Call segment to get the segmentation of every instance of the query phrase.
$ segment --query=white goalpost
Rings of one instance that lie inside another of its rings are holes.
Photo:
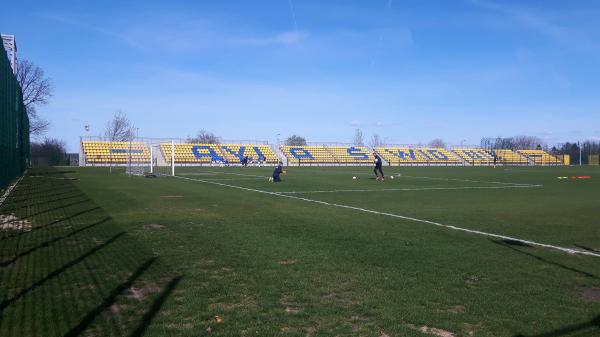
[[[174,140],[167,141],[155,140],[151,140],[148,145],[150,152],[150,156],[151,160],[150,162],[149,173],[156,176],[174,176],[175,172],[174,151]]]

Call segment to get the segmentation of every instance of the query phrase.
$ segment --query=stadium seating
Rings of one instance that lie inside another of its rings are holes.
[[[495,154],[498,164],[509,165],[519,165],[528,164],[528,160],[526,158],[514,151],[509,149],[497,149],[491,151],[492,156]]]
[[[370,163],[372,159],[369,152],[365,146],[333,146],[329,145],[311,146],[285,146],[285,145],[280,148],[288,160],[289,165],[308,164],[363,164]]]
[[[175,163],[203,163],[226,162],[233,164],[239,164],[244,156],[248,156],[252,161],[257,161],[261,158],[265,158],[267,163],[275,163],[279,160],[269,145],[237,144],[206,144],[184,143],[174,143]],[[166,161],[170,163],[171,153],[171,143],[160,143],[161,151]]]
[[[457,155],[467,163],[474,165],[487,165],[493,163],[493,158],[492,154],[481,148],[458,148],[453,150]]]
[[[420,148],[398,147],[376,147],[375,150],[391,165],[455,165],[461,163],[461,162],[456,156],[446,149],[440,148]]]
[[[338,163],[335,157],[331,153],[325,146],[292,146],[282,145],[281,150],[287,158],[290,165],[295,164],[329,164]]]
[[[122,164],[129,163],[130,159],[132,163],[149,163],[150,159],[149,147],[144,142],[120,142],[98,141],[82,141],[82,147],[87,163],[92,164]]]
[[[175,163],[208,163],[224,161],[224,159],[221,152],[216,144],[176,143],[174,145],[174,157]],[[171,143],[161,143],[160,146],[161,151],[167,163],[171,161]]]
[[[534,162],[534,164],[539,165],[561,165],[564,163],[560,159],[550,154],[543,150],[519,150],[518,152]]]
[[[371,163],[373,159],[370,153],[365,146],[326,146],[326,148],[332,155],[338,163],[345,164],[360,164]]]
[[[442,148],[392,147],[375,147],[375,150],[391,165],[492,165],[496,156],[498,165],[563,165],[562,160],[542,150],[523,150],[515,151],[507,149],[486,150],[482,148],[455,148],[450,151]],[[176,143],[174,156],[176,164],[207,164],[220,163],[239,164],[244,157],[248,156],[250,163],[259,161],[262,157],[264,163],[276,164],[280,159],[270,146],[265,144],[220,144]],[[279,147],[290,165],[320,165],[349,165],[372,164],[373,160],[371,150],[363,146],[312,145],[308,146],[284,146]],[[81,147],[87,164],[94,165],[123,164],[132,163],[141,164],[150,162],[150,149],[145,142],[81,141]],[[161,155],[166,163],[171,163],[171,143],[164,142],[159,145],[160,150],[154,155]]]
[[[238,163],[242,160],[244,156],[248,156],[250,161],[254,161],[255,162],[261,159],[267,163],[278,163],[278,158],[269,145],[236,144],[220,144],[219,146],[224,158],[228,161],[232,163]]]

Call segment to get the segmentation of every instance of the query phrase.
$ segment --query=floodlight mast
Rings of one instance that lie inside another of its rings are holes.
[[[171,176],[175,176],[175,156],[174,151],[175,149],[174,140],[171,140]]]
[[[1,34],[2,41],[4,46],[4,48],[7,52],[8,57],[10,61],[13,72],[15,75],[17,72],[17,49],[16,40],[14,35],[11,35]]]

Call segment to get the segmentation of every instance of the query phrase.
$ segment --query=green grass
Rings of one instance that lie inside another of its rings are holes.
[[[577,255],[535,246],[528,246],[400,218],[332,205],[349,206],[586,251],[600,253],[600,169],[588,167],[517,167],[513,168],[431,167],[386,168],[386,174],[403,174],[395,179],[376,183],[369,167],[291,167],[281,184],[267,183],[271,168],[178,168],[178,176],[189,179],[165,177],[151,179],[114,174],[103,168],[37,170],[26,177],[0,210],[0,214],[14,214],[32,229],[0,229],[0,297],[0,336],[374,336],[428,336],[427,327],[451,332],[458,336],[600,336],[600,302],[589,295],[600,291],[600,257]],[[556,176],[591,175],[591,180],[557,180]],[[259,191],[278,192],[293,198]],[[516,184],[537,185],[515,188]]]

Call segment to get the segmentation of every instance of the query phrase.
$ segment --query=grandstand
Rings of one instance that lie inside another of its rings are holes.
[[[174,159],[175,163],[186,164],[199,163],[208,163],[225,161],[219,149],[217,144],[186,143],[174,143]],[[164,142],[160,144],[160,151],[167,162],[170,162],[171,154],[171,143]]]
[[[321,164],[328,165],[351,164],[358,165],[371,163],[369,151],[365,146],[343,146],[321,145],[315,145],[293,146],[284,145],[280,147],[287,160],[289,165],[306,165]]]
[[[452,151],[457,154],[465,163],[475,166],[494,164],[493,163],[494,158],[493,158],[492,154],[481,148],[457,148]]]
[[[326,147],[339,164],[363,164],[371,162],[370,152],[366,147],[362,146],[328,146]]]
[[[462,163],[458,157],[446,149],[440,148],[421,148],[399,147],[376,147],[374,150],[381,154],[384,159],[391,165],[457,165]]]
[[[518,152],[530,160],[536,165],[561,165],[564,163],[560,159],[550,154],[543,150],[535,149],[537,150],[519,150]]]
[[[512,150],[508,149],[497,149],[490,151],[492,155],[496,157],[497,161],[497,164],[508,165],[525,165],[529,163],[527,158]]]
[[[329,151],[323,146],[292,146],[284,145],[279,148],[287,158],[289,165],[312,164],[333,164],[338,162]]]
[[[279,160],[269,145],[237,144],[213,144],[191,143],[174,143],[174,159],[176,164],[207,164],[219,162],[226,162],[232,164],[238,164],[246,155],[251,161],[256,162],[262,159],[265,163],[274,164]],[[166,161],[170,161],[171,155],[171,143],[163,143],[159,146]]]
[[[238,163],[246,156],[248,156],[250,161],[256,161],[261,160],[271,164],[277,163],[279,159],[272,149],[269,145],[238,144],[220,144],[219,147],[225,159],[231,163]]]
[[[563,165],[562,160],[542,150],[522,150],[516,151],[508,149],[458,148],[451,149],[404,146],[378,146],[373,149],[364,146],[344,145],[330,145],[326,144],[294,146],[283,145],[276,149],[265,142],[261,144],[251,144],[247,142],[230,142],[222,144],[187,143],[179,141],[173,143],[175,165],[211,165],[216,164],[239,165],[246,155],[252,163],[260,162],[271,165],[283,160],[289,165],[371,165],[373,159],[370,152],[374,150],[381,154],[387,165],[394,166],[405,165],[428,166],[454,166],[459,165],[470,166],[493,165],[495,156],[497,165]],[[150,155],[153,154],[153,164],[171,165],[171,141],[145,139],[132,142],[113,142],[102,140],[81,140],[82,165],[117,165],[150,163]]]
[[[121,142],[99,141],[82,141],[82,151],[85,157],[85,162],[92,165],[113,164],[142,163],[149,163],[150,159],[150,154],[148,146],[143,142]]]

